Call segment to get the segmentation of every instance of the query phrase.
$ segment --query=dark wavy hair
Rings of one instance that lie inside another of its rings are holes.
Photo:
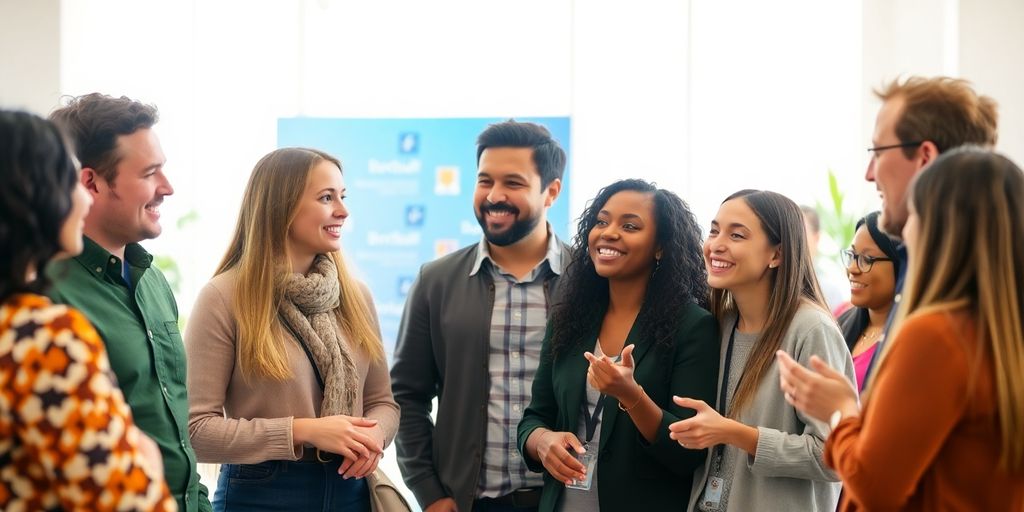
[[[552,354],[557,354],[580,343],[599,329],[609,303],[609,288],[607,279],[597,274],[589,254],[588,236],[596,223],[598,214],[611,197],[620,191],[634,191],[651,195],[654,199],[656,242],[662,249],[662,258],[649,280],[642,311],[636,322],[641,322],[643,339],[655,340],[657,346],[669,347],[685,304],[694,303],[706,308],[708,304],[707,272],[704,264],[702,248],[702,231],[688,205],[676,194],[639,179],[626,179],[614,183],[600,190],[580,217],[571,256],[562,285],[562,299],[552,307],[550,325]]]
[[[29,113],[0,110],[0,184],[0,248],[0,300],[5,300],[13,294],[26,292],[43,293],[48,285],[44,266],[61,250],[60,233],[65,220],[72,207],[71,196],[78,179],[77,170],[63,135],[53,123]],[[27,279],[28,269],[35,269],[37,278],[31,282]]]
[[[117,176],[117,166],[123,156],[118,149],[118,136],[130,135],[140,129],[148,129],[158,122],[160,116],[155,106],[145,104],[124,96],[115,97],[99,93],[91,93],[82,96],[71,98],[66,105],[57,109],[50,114],[50,120],[56,123],[68,136],[73,143],[82,167],[94,169],[106,182],[113,183]]]
[[[503,147],[526,148],[532,149],[532,159],[540,176],[542,188],[546,188],[555,179],[562,180],[567,158],[565,152],[546,127],[535,123],[527,122],[521,122],[510,119],[502,122],[489,125],[477,138],[477,161],[478,165],[483,151],[490,147]]]

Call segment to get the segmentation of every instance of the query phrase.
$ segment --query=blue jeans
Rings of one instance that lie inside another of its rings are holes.
[[[368,512],[370,508],[368,489],[365,479],[344,479],[337,472],[341,460],[329,463],[297,461],[269,461],[257,464],[222,464],[212,505],[216,512],[296,510],[300,511],[341,511]]]

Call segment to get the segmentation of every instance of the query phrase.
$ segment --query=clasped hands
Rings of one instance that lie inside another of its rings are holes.
[[[341,415],[333,415],[319,418],[297,418],[293,420],[293,441],[297,444],[309,443],[321,450],[341,455],[344,459],[338,470],[339,474],[346,478],[363,478],[375,470],[383,454],[385,438],[383,431],[375,419]]]

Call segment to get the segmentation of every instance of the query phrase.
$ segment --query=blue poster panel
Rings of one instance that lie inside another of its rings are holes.
[[[475,137],[490,124],[505,120],[496,118],[394,119],[284,118],[278,120],[278,145],[312,147],[328,152],[341,160],[347,189],[346,205],[350,214],[344,225],[342,243],[347,260],[354,273],[369,286],[374,296],[386,351],[392,353],[406,295],[422,264],[480,240],[482,232],[474,213],[472,203],[476,179]],[[568,117],[516,118],[545,125],[570,156],[563,182],[561,195],[548,212],[548,219],[557,235],[568,242],[568,179],[572,159],[569,145],[570,121]]]

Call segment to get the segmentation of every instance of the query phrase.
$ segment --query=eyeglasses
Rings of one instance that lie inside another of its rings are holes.
[[[855,260],[857,268],[863,273],[867,273],[870,272],[875,262],[882,261],[893,261],[892,258],[884,257],[875,257],[857,253],[850,249],[847,249],[840,252],[844,264],[848,269]]]
[[[915,147],[919,146],[926,141],[918,141],[916,142],[910,142],[898,144],[870,147],[872,148],[867,148],[867,152],[872,153],[872,157],[877,157],[878,153],[885,150],[897,148],[904,148]]]

